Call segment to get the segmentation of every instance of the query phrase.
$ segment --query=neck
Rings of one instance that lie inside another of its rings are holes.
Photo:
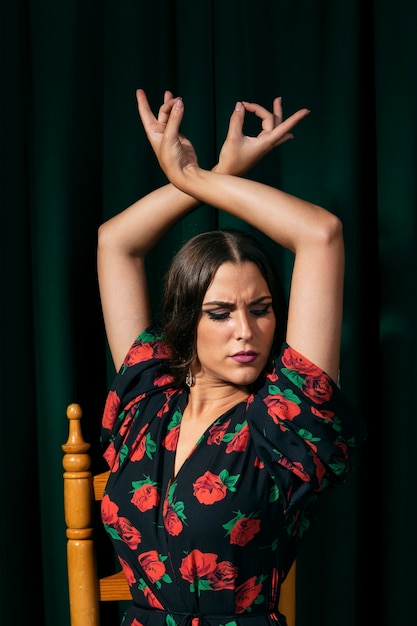
[[[249,395],[248,389],[244,387],[225,386],[212,388],[207,386],[196,385],[190,388],[187,409],[189,417],[201,418],[202,415],[209,415],[213,414],[217,416],[222,414],[237,404],[247,399]]]

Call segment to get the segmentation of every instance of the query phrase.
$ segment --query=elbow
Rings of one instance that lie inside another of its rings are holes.
[[[343,248],[344,242],[343,223],[339,217],[325,210],[323,210],[322,218],[315,222],[315,228],[311,236],[315,237],[317,242],[321,245],[332,247],[339,247]]]
[[[97,245],[100,250],[108,246],[111,241],[112,237],[111,238],[109,223],[105,222],[98,227],[97,236]]]

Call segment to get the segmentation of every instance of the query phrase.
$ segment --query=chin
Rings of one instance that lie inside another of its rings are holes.
[[[232,377],[232,383],[241,386],[249,386],[253,384],[258,379],[261,374],[263,370],[258,370],[255,372],[248,372],[244,375]]]

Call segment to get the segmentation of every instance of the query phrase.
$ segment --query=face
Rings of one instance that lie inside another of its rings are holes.
[[[238,265],[227,262],[220,266],[203,299],[202,314],[197,327],[197,352],[200,369],[196,374],[198,379],[242,386],[247,386],[255,381],[264,368],[268,360],[273,340],[276,323],[275,316],[272,306],[272,296],[267,284],[257,266],[250,262]]]

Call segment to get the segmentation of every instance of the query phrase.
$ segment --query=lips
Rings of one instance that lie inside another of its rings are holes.
[[[232,355],[233,356],[231,358],[235,361],[239,363],[251,363],[257,359],[259,354],[253,351],[242,351]]]

